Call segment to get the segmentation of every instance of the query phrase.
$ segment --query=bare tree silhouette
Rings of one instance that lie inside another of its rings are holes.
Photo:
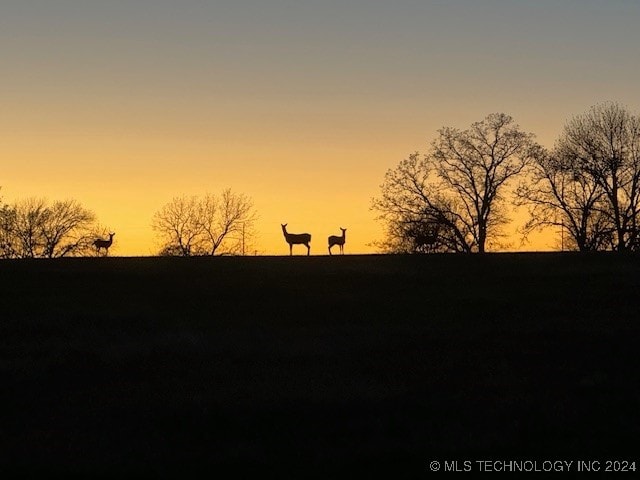
[[[605,103],[594,106],[587,112],[573,118],[566,126],[558,141],[558,150],[563,157],[573,159],[574,164],[581,172],[601,189],[606,206],[604,212],[612,231],[612,250],[623,251],[637,248],[640,231],[639,219],[640,213],[640,116],[633,115],[624,107],[616,103]]]
[[[108,240],[100,239],[96,239],[93,243],[96,249],[96,251],[99,255],[100,250],[103,249],[105,250],[105,256],[109,255],[108,254],[108,250],[111,246],[113,242],[113,236],[115,235],[115,231],[114,233],[109,233],[109,238]]]
[[[311,235],[307,233],[298,234],[288,233],[286,229],[287,224],[281,224],[282,230],[287,243],[289,244],[290,250],[290,255],[292,255],[292,246],[295,244],[302,244],[306,246],[308,250],[307,255],[310,255],[310,247]]]
[[[225,189],[219,197],[209,194],[202,199],[199,204],[198,216],[204,241],[209,255],[215,255],[221,252],[225,254],[244,253],[248,239],[252,238],[254,234],[253,228],[257,215],[254,210],[253,203],[249,197],[243,194],[234,192],[230,189]]]
[[[640,244],[640,117],[633,115],[618,103],[605,103],[594,106],[587,112],[573,117],[565,126],[552,152],[548,153],[542,149],[530,169],[528,177],[517,189],[518,204],[529,206],[530,219],[521,230],[525,238],[531,231],[551,227],[560,227],[564,246],[564,232],[568,232],[568,247],[582,251],[601,250],[637,250]]]
[[[500,113],[490,115],[463,131],[453,128],[443,128],[438,131],[438,136],[432,143],[430,153],[422,157],[416,152],[400,163],[398,167],[386,173],[381,197],[373,200],[372,208],[381,214],[377,217],[386,223],[389,245],[413,243],[404,238],[393,238],[413,230],[405,227],[420,223],[429,229],[438,229],[438,249],[451,252],[482,253],[502,235],[501,229],[508,221],[504,206],[504,196],[510,180],[520,174],[531,159],[537,147],[531,134],[521,131],[510,116]]]
[[[218,255],[240,253],[246,245],[247,240],[254,236],[253,226],[257,217],[251,199],[245,195],[225,189],[220,196],[209,194],[202,197],[176,197],[155,213],[152,222],[152,227],[160,237],[162,245],[160,254],[173,256]]]
[[[328,247],[329,255],[331,255],[331,248],[338,244],[340,253],[344,255],[344,245],[346,241],[346,231],[347,229],[340,227],[342,234],[341,236],[332,236],[334,235],[328,237]]]
[[[202,233],[201,223],[198,216],[199,205],[197,197],[193,196],[189,197],[185,196],[174,197],[171,202],[167,203],[158,211],[154,215],[152,222],[152,227],[160,236],[163,244],[162,252],[171,255],[190,256],[197,251]]]
[[[31,198],[14,203],[3,215],[3,229],[7,230],[11,239],[10,248],[12,256],[20,258],[52,258],[76,255],[85,255],[90,251],[91,243],[91,227],[95,219],[95,215],[74,200],[57,201],[51,204],[45,199]]]
[[[589,173],[582,168],[574,156],[565,154],[561,149],[555,148],[551,153],[541,148],[526,176],[515,191],[515,205],[527,206],[529,211],[529,220],[519,229],[525,241],[530,233],[548,228],[559,228],[562,236],[561,241],[562,249],[585,251],[607,250],[611,248],[614,237],[614,229],[608,216],[605,192]],[[566,242],[564,236],[565,231],[568,235]]]

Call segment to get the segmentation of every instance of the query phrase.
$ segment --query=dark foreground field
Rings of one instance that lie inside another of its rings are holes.
[[[211,259],[83,259],[0,262],[0,352],[1,394],[0,473],[165,476],[231,469],[237,473],[273,474],[281,478],[308,478],[332,473],[386,471],[429,476],[429,461],[452,459],[638,459],[640,387],[639,355],[640,257],[539,254],[503,254],[480,257],[452,256],[398,257],[388,256],[215,258]]]

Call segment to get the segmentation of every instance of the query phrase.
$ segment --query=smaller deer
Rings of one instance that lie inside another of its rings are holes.
[[[342,235],[340,236],[328,236],[328,247],[329,255],[332,255],[331,249],[334,245],[338,245],[340,253],[344,255],[344,246],[346,239],[346,229],[341,227]]]
[[[99,254],[101,248],[105,248],[105,255],[108,255],[108,250],[112,244],[113,242],[113,237],[116,233],[109,233],[109,240],[100,239],[96,239],[93,243],[93,244],[96,248],[97,253]]]
[[[297,234],[290,233],[286,231],[287,224],[281,224],[282,230],[286,241],[289,245],[290,249],[290,255],[292,255],[292,248],[294,244],[302,244],[306,246],[308,250],[307,255],[310,255],[310,247],[309,243],[311,240],[311,235],[307,233]]]

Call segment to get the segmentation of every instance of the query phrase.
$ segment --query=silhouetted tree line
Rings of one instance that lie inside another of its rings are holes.
[[[568,121],[552,149],[547,149],[537,143],[533,134],[521,130],[511,117],[503,113],[494,113],[464,130],[447,127],[441,128],[425,154],[414,153],[386,172],[379,197],[373,199],[372,206],[386,226],[386,238],[379,245],[387,252],[418,253],[444,252],[481,253],[503,245],[510,205],[528,208],[529,219],[520,229],[524,239],[532,232],[554,227],[562,231],[565,248],[582,251],[640,251],[640,118],[617,103],[605,103],[594,106]],[[257,216],[250,198],[226,188],[220,195],[209,194],[199,197],[175,197],[154,214],[152,226],[161,243],[159,254],[180,256],[241,254],[252,249]],[[97,227],[95,214],[74,200],[52,202],[33,198],[9,204],[0,203],[0,258],[50,258],[95,254],[95,240],[105,234]]]
[[[181,256],[243,254],[247,251],[254,251],[255,230],[254,225],[257,216],[251,199],[245,195],[226,189],[219,195],[210,194],[200,197],[176,197],[154,214],[152,225],[162,244],[158,255]],[[55,258],[69,256],[100,255],[100,246],[106,255],[113,239],[113,233],[105,240],[107,229],[98,227],[95,214],[74,200],[67,200],[50,202],[45,199],[30,198],[10,204],[3,203],[0,197],[0,258]]]
[[[51,203],[44,199],[31,198],[10,204],[2,204],[0,210],[0,258],[53,258],[71,256],[88,255],[94,251],[92,243],[96,237],[95,214],[74,200],[55,201]]]
[[[414,153],[386,173],[380,197],[373,199],[372,206],[386,226],[386,239],[380,244],[386,251],[410,253],[447,252],[481,253],[500,244],[508,219],[507,206],[525,206],[530,218],[520,230],[524,238],[534,231],[556,226],[567,235],[566,248],[582,251],[632,251],[640,249],[640,119],[618,103],[606,103],[594,106],[587,112],[574,117],[566,124],[553,149],[548,150],[535,142],[533,134],[523,132],[510,116],[500,113],[490,115],[465,130],[443,127],[425,155]]]

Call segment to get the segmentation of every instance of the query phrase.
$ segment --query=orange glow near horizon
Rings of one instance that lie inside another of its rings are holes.
[[[159,248],[151,224],[152,215],[164,204],[176,196],[218,193],[228,186],[251,197],[258,215],[254,248],[246,254],[271,255],[288,255],[288,248],[280,228],[280,223],[288,223],[291,233],[312,233],[312,255],[327,255],[327,236],[340,234],[339,227],[348,228],[345,253],[362,254],[379,252],[372,242],[383,238],[383,227],[375,218],[376,213],[370,210],[371,198],[379,194],[379,185],[387,168],[393,168],[401,158],[384,163],[390,152],[374,151],[375,143],[365,150],[353,149],[336,152],[318,145],[315,155],[306,155],[305,160],[314,165],[313,169],[298,164],[298,149],[284,145],[261,166],[262,159],[249,150],[239,155],[243,161],[217,162],[215,158],[231,158],[230,152],[223,150],[216,156],[216,147],[197,144],[171,145],[158,139],[157,143],[142,144],[134,142],[95,152],[91,140],[55,139],[18,145],[10,156],[16,160],[4,168],[5,178],[13,178],[14,182],[0,190],[6,203],[28,197],[44,197],[52,200],[74,198],[96,213],[100,225],[117,233],[111,255],[143,256],[156,254]],[[550,238],[543,236],[541,241],[520,247],[518,239],[514,237],[511,250],[548,250],[553,248]],[[354,169],[355,162],[363,164],[377,156],[380,167],[370,171]],[[180,164],[201,165],[193,171],[183,171]],[[269,168],[279,163],[293,164],[292,169]],[[165,171],[154,170],[153,164],[170,165]],[[294,254],[303,254],[303,247],[294,247]],[[46,168],[53,163],[56,168]]]
[[[132,4],[106,2],[71,6],[17,2],[0,7],[0,44],[3,51],[3,113],[0,117],[0,198],[8,203],[25,197],[74,198],[96,213],[99,224],[117,233],[110,254],[126,256],[153,255],[159,250],[150,224],[154,213],[175,196],[220,193],[225,187],[252,197],[257,213],[255,254],[288,255],[280,224],[287,222],[292,233],[312,233],[312,254],[327,254],[327,237],[347,228],[346,253],[376,253],[371,243],[383,238],[383,231],[369,207],[387,171],[414,151],[425,152],[438,129],[446,125],[462,129],[494,112],[505,112],[546,147],[551,147],[567,119],[601,101],[614,100],[638,111],[637,82],[640,67],[633,59],[640,35],[636,27],[640,5],[616,1],[580,8],[546,0],[525,6],[502,1],[412,2],[342,2],[338,5],[302,2],[179,2],[141,0]],[[552,250],[558,241],[552,232],[534,237],[525,246],[512,234],[510,250]],[[510,232],[525,220],[522,212],[513,212]]]

